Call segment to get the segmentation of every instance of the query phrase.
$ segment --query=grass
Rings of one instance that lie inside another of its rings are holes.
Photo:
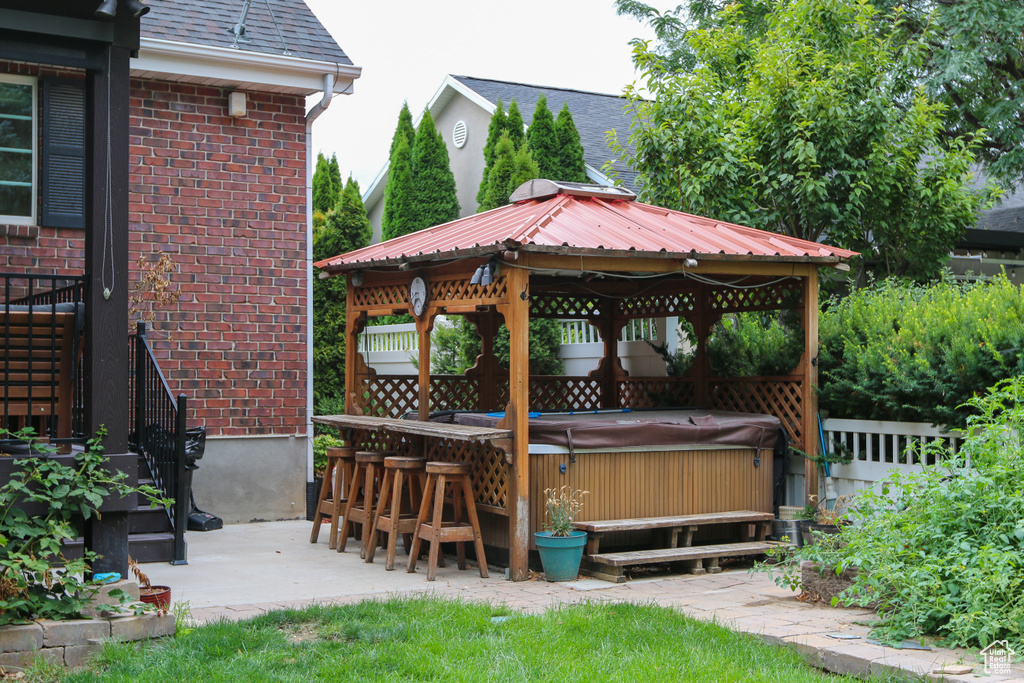
[[[519,614],[502,607],[429,598],[370,601],[348,606],[316,606],[298,611],[280,611],[238,623],[220,622],[180,631],[177,637],[145,647],[110,643],[91,670],[74,672],[59,679],[65,683],[195,681],[199,682],[416,681],[784,681],[788,682],[854,680],[824,674],[807,666],[793,649],[769,645],[752,635],[735,633],[717,625],[689,619],[668,608],[629,604],[589,604],[559,607],[538,615]]]

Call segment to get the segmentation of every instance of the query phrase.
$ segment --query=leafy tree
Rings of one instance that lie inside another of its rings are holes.
[[[559,169],[556,179],[564,181],[584,183],[589,182],[586,172],[583,148],[580,137],[567,103],[560,110],[555,122],[555,127],[558,143]]]
[[[618,147],[623,159],[637,171],[644,201],[810,240],[822,239],[864,253],[864,268],[923,279],[936,275],[955,241],[974,220],[982,199],[967,188],[974,141],[968,138],[942,139],[943,107],[927,98],[912,82],[922,59],[918,48],[878,33],[878,13],[868,4],[847,0],[778,0],[763,18],[750,19],[742,10],[751,0],[718,11],[716,28],[687,31],[688,49],[697,59],[691,72],[670,72],[664,57],[639,45],[634,54],[651,97],[643,98],[635,86],[628,92],[636,113],[630,137],[635,156]],[[764,31],[752,29],[750,21],[764,22]]]
[[[313,375],[314,401],[317,406],[330,402],[336,403],[344,394],[346,314],[346,284],[343,275],[325,279],[315,278],[313,284]],[[314,224],[313,247],[314,261],[328,258],[368,245],[372,236],[372,228],[361,200],[358,183],[349,177],[336,209],[327,213],[323,221]]]
[[[893,33],[897,42],[919,43],[925,55],[915,79],[926,88],[929,95],[948,106],[944,119],[945,135],[950,138],[966,137],[984,131],[977,156],[988,174],[1006,188],[1024,179],[1024,66],[1024,3],[995,0],[873,0],[878,28],[883,34]],[[654,28],[658,43],[650,49],[661,58],[668,74],[692,69],[698,59],[686,37],[691,30],[717,27],[723,8],[734,4],[747,18],[746,28],[751,35],[767,31],[767,18],[783,0],[692,0],[664,14],[637,0],[616,0],[617,13],[632,16]]]
[[[412,150],[414,146],[416,133],[407,103],[403,103],[389,151],[389,165],[384,197],[384,206],[381,223],[382,238],[386,240],[413,231],[414,213],[414,198],[412,186]],[[406,144],[403,152],[398,150],[402,143]]]
[[[527,134],[530,149],[539,169],[540,177],[558,181],[561,170],[560,149],[553,116],[547,106],[546,96],[541,95],[537,102]]]
[[[312,182],[313,207],[314,211],[326,212],[335,206],[337,198],[332,182],[331,176],[330,163],[323,154],[319,152]]]
[[[540,177],[538,168],[527,145],[522,143],[517,150],[508,133],[504,132],[496,145],[494,165],[490,172],[485,200],[478,210],[484,211],[506,205],[512,192],[527,180]]]
[[[517,101],[513,99],[509,107],[507,118],[507,128],[510,137],[517,148],[522,144],[525,138],[525,125],[518,107]]]
[[[450,374],[462,374],[475,363],[481,351],[481,340],[472,324],[464,318],[449,327],[445,326],[443,331],[437,329],[432,336],[432,367],[435,372]],[[555,319],[532,318],[529,324],[529,374],[550,375],[561,375],[564,371],[564,361],[558,357],[562,342],[561,324]],[[494,352],[500,366],[508,370],[510,362],[510,337],[506,325],[500,324],[494,342]]]
[[[429,110],[425,110],[416,132],[415,141],[412,151],[412,170],[414,209],[415,209],[413,231],[458,219],[460,211],[454,176],[451,170],[447,149],[441,135],[437,130]]]
[[[495,111],[492,115],[488,128],[488,136],[483,151],[485,164],[481,181],[476,198],[478,206],[484,204],[487,190],[489,172],[493,165],[495,148],[502,132],[507,131],[508,119],[504,111],[502,102],[499,97]]]
[[[332,208],[340,200],[341,194],[344,189],[344,184],[341,178],[340,170],[336,154],[332,154],[329,164],[331,181],[334,201]]]
[[[391,156],[384,196],[384,207],[381,224],[382,230],[382,239],[387,240],[412,232],[416,229],[415,204],[415,195],[412,171],[412,150],[405,136],[398,136],[395,151]]]

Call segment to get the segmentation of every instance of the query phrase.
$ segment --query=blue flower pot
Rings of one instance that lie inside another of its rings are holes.
[[[544,571],[545,580],[552,582],[576,580],[578,573],[587,536],[586,531],[572,531],[568,537],[552,536],[550,531],[535,532],[535,542],[539,552]]]

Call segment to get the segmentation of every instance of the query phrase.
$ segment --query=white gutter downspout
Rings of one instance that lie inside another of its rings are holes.
[[[328,107],[332,99],[335,79],[334,74],[323,74],[323,98],[307,113],[305,122],[306,160],[306,238],[307,304],[306,308],[307,330],[307,378],[306,401],[307,482],[313,482],[314,461],[313,448],[313,427],[312,418],[314,414],[313,373],[313,231],[312,183],[315,165],[312,144],[312,124]]]

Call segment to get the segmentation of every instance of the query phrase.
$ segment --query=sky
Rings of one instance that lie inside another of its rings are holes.
[[[305,0],[355,65],[363,69],[351,95],[337,96],[313,125],[313,148],[329,156],[336,153],[343,179],[352,174],[364,192],[387,161],[387,154],[403,101],[407,101],[415,121],[448,74],[615,94],[635,78],[628,41],[635,37],[652,38],[651,30],[631,17],[617,17],[612,0],[519,0],[500,2],[489,0],[363,0]],[[676,2],[648,2],[662,9],[674,7]]]

